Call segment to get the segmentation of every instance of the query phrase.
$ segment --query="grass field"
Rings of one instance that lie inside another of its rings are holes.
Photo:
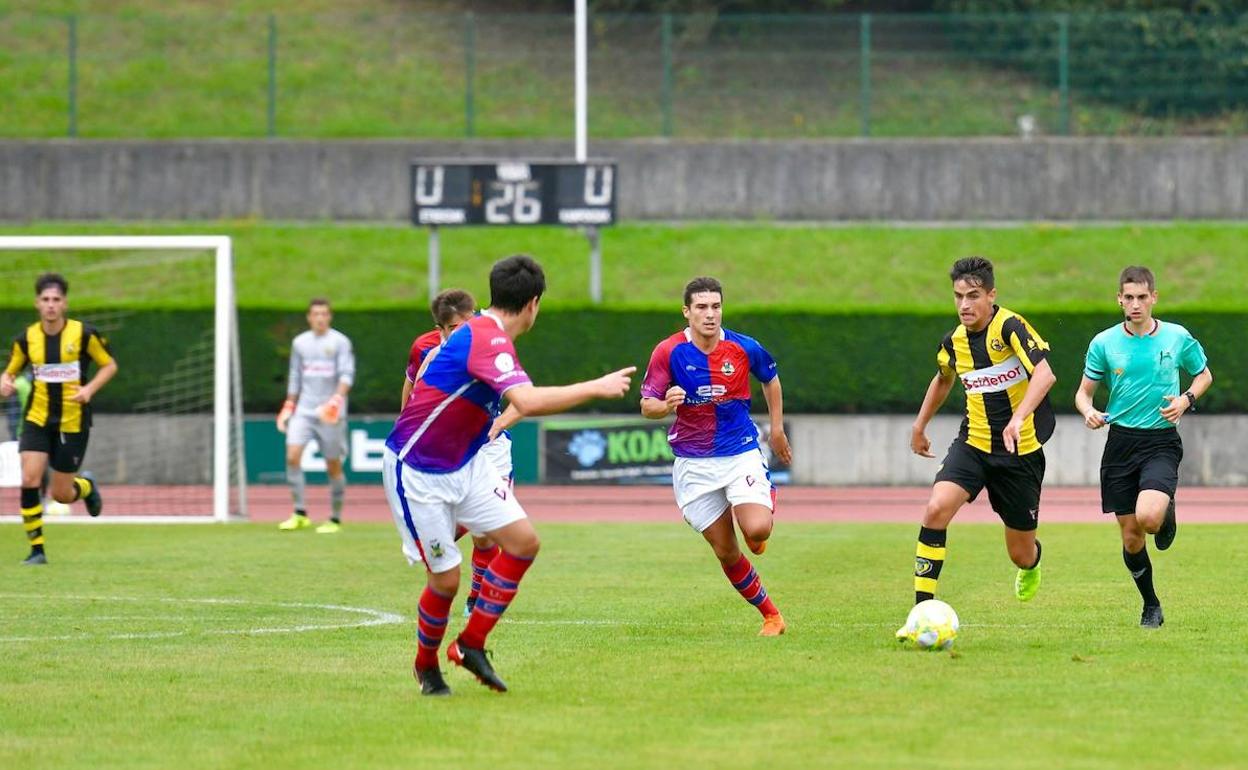
[[[0,580],[0,764],[7,768],[247,768],[477,766],[490,762],[516,768],[677,767],[1241,768],[1247,746],[1243,648],[1248,634],[1240,569],[1248,531],[1236,526],[1185,525],[1173,550],[1153,557],[1168,624],[1157,632],[1138,629],[1138,597],[1121,563],[1113,524],[1043,526],[1046,583],[1034,603],[1016,602],[998,525],[954,525],[940,594],[960,611],[964,626],[953,656],[900,649],[890,637],[908,610],[914,526],[779,524],[770,550],[754,562],[792,627],[781,639],[757,639],[758,616],[727,585],[705,545],[674,518],[668,524],[539,525],[545,548],[491,642],[511,693],[492,694],[458,670],[449,673],[452,699],[423,699],[409,674],[419,574],[404,564],[391,526],[352,525],[338,538],[281,535],[270,525],[154,527],[51,526],[48,568],[20,568],[21,530],[7,526]],[[280,629],[394,619],[403,621],[361,627],[279,633]]]
[[[1162,309],[1242,310],[1242,276],[1248,268],[1248,231],[1242,223],[1203,223],[927,228],[853,225],[843,227],[761,222],[753,223],[630,223],[603,231],[604,302],[615,307],[673,307],[690,276],[713,273],[725,283],[729,307],[758,306],[854,311],[900,309],[945,313],[951,310],[946,271],[956,258],[973,254],[988,256],[996,263],[1002,300],[1018,310],[1111,309],[1119,269],[1128,264],[1146,263],[1158,273]],[[427,231],[399,224],[354,225],[208,222],[177,224],[44,223],[0,226],[0,234],[225,234],[234,237],[237,294],[239,306],[302,308],[310,297],[329,292],[337,307],[363,309],[423,305],[427,296]],[[443,285],[465,287],[484,300],[489,266],[501,256],[519,251],[535,254],[548,273],[547,307],[588,303],[588,246],[579,233],[561,228],[443,230]],[[74,271],[62,256],[8,254],[0,283],[0,306],[25,307],[30,301],[29,277],[42,269],[62,269],[72,280]],[[196,295],[164,290],[150,301],[165,306],[204,306],[212,301],[203,285]],[[121,304],[135,301],[132,281],[122,292],[97,284],[97,292]]]
[[[70,14],[75,14],[75,130],[81,137],[262,137],[269,133],[271,43],[274,132],[283,137],[571,137],[573,131],[572,30],[568,17],[479,12],[469,22],[461,3],[432,0],[243,0],[210,3],[200,0],[0,0],[0,136],[57,137],[68,135],[70,120]],[[1032,115],[1043,135],[1061,131],[1060,92],[1052,83],[975,57],[975,41],[950,30],[948,19],[874,16],[869,84],[864,94],[858,14],[833,15],[720,20],[713,35],[706,16],[677,16],[665,68],[660,16],[596,17],[590,31],[590,131],[594,137],[857,137],[867,123],[872,137],[1016,135],[1019,116]],[[1070,107],[1070,130],[1076,135],[1242,134],[1248,122],[1244,109],[1194,118],[1148,116],[1074,93]],[[1141,93],[1161,86],[1142,81]]]

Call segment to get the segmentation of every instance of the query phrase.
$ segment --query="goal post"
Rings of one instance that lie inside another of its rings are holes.
[[[192,345],[177,363],[181,371],[145,373],[154,383],[141,400],[149,421],[137,430],[136,443],[159,441],[160,419],[198,412],[210,401],[203,391],[205,369],[211,368],[211,483],[211,500],[184,492],[176,471],[164,478],[144,469],[138,476],[144,483],[134,485],[131,497],[114,495],[108,479],[100,479],[106,502],[105,519],[117,521],[223,521],[246,515],[246,476],[242,422],[240,351],[235,303],[231,238],[218,235],[34,235],[18,236],[0,235],[0,252],[63,253],[44,257],[39,268],[9,261],[0,274],[10,284],[26,275],[21,286],[32,286],[37,272],[49,269],[63,273],[71,284],[69,317],[93,322],[91,313],[77,311],[75,287],[87,281],[75,277],[75,267],[103,282],[116,281],[115,296],[97,297],[97,305],[123,307],[134,290],[137,310],[111,314],[123,318],[161,307],[161,291],[176,293],[179,279],[212,305],[211,330],[203,329],[202,336],[211,335],[211,358]],[[169,444],[142,448],[150,456],[163,460],[178,450],[178,442],[194,441],[195,429],[173,431]],[[85,468],[104,445],[119,440],[105,429],[90,437]],[[73,255],[97,252],[132,255],[115,262],[75,263]],[[119,376],[102,392],[107,393],[144,362],[119,358]],[[115,463],[133,474],[144,452],[136,451]],[[192,256],[162,256],[211,253],[212,267],[190,262]],[[23,327],[0,330],[8,358],[9,339]],[[148,284],[155,285],[154,296],[142,295]],[[212,281],[211,299],[201,284]],[[164,340],[152,339],[151,345],[163,344]]]

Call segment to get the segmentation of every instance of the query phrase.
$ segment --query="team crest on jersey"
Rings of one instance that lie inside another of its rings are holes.
[[[70,355],[74,355],[77,351],[77,346],[71,342],[66,345],[66,352]]]
[[[1001,339],[995,338],[991,340],[990,345],[993,350],[999,352],[1003,352],[1005,349],[1005,344]]]
[[[726,376],[731,376],[735,371],[735,367],[730,361],[725,361],[721,368],[721,372]]]
[[[434,558],[441,558],[444,554],[444,549],[439,541],[433,541],[430,545],[430,552]]]
[[[1123,368],[1119,367],[1120,368],[1116,368],[1112,371],[1114,372],[1115,376],[1119,376],[1119,377],[1123,375],[1125,370]]]
[[[323,353],[328,356],[332,356],[336,354],[336,347],[331,344],[327,345],[323,348]]]

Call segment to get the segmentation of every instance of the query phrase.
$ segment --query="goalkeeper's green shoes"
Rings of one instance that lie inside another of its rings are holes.
[[[286,520],[282,522],[278,525],[279,530],[288,531],[292,531],[310,527],[311,523],[306,515],[294,514]]]
[[[1016,597],[1021,601],[1029,601],[1036,595],[1041,582],[1041,567],[1038,565],[1031,569],[1018,569],[1016,576],[1014,588]]]
[[[341,532],[341,523],[332,520],[328,520],[317,527],[315,531],[319,534],[335,534]]]

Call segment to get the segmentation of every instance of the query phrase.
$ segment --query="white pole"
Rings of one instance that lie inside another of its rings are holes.
[[[229,518],[229,459],[231,372],[231,346],[233,306],[232,254],[230,238],[219,238],[216,247],[216,276],[215,299],[213,459],[213,516],[217,521],[226,522]]]
[[[431,225],[429,230],[428,247],[428,265],[427,269],[428,295],[431,303],[438,293],[440,289],[440,237],[437,225]]]
[[[575,113],[576,159],[578,163],[584,163],[587,157],[587,17],[586,0],[576,0],[575,5]]]

